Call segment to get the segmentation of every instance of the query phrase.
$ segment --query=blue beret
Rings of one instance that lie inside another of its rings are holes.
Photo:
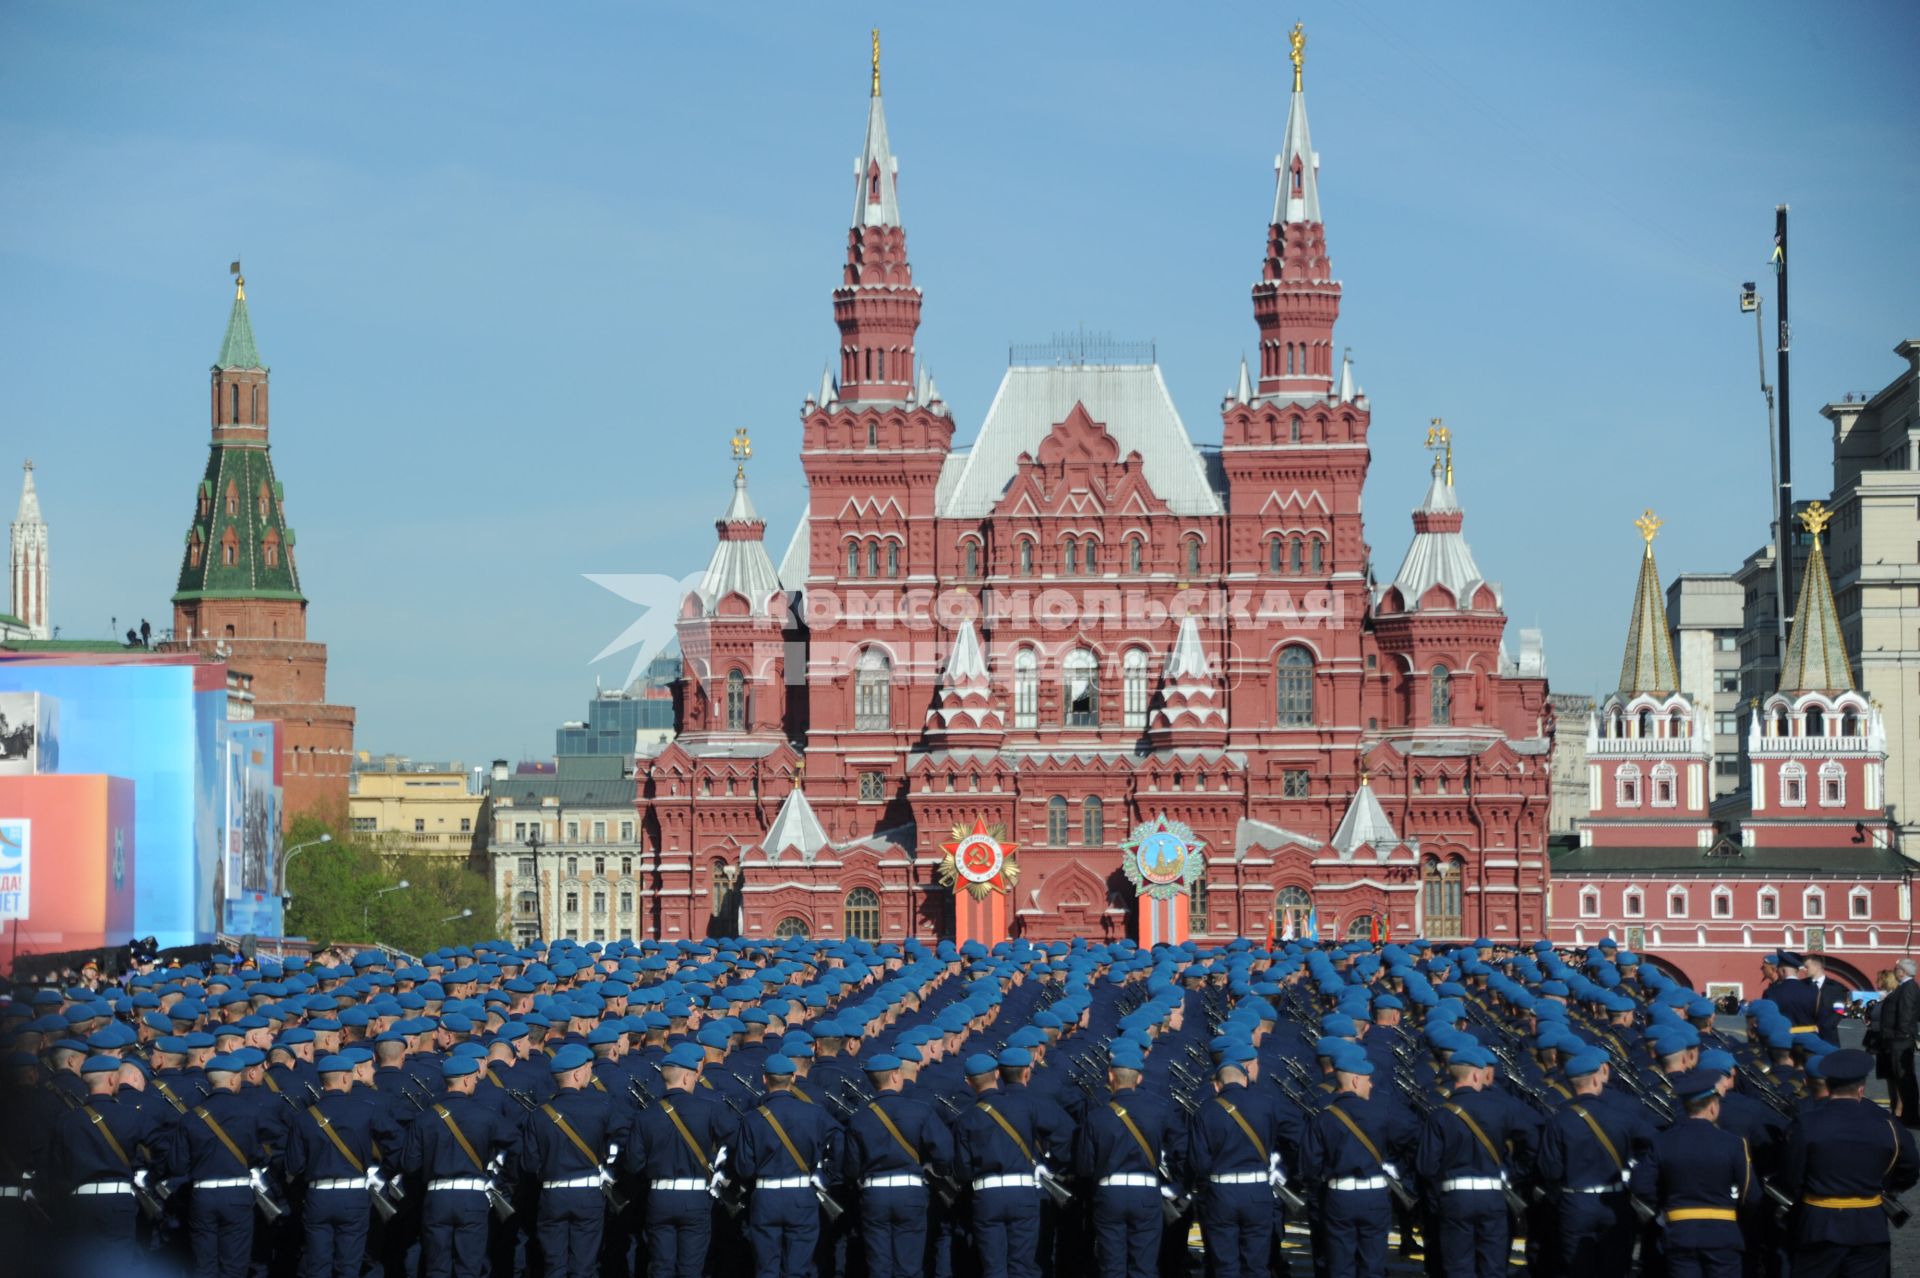
[[[1374,1073],[1374,1065],[1361,1051],[1343,1055],[1335,1061],[1335,1068],[1338,1072],[1366,1076]]]
[[[477,1074],[480,1069],[479,1063],[472,1055],[450,1055],[441,1065],[441,1076],[450,1079]]]
[[[351,1072],[355,1067],[355,1062],[344,1054],[337,1053],[321,1058],[317,1064],[317,1071],[322,1074]]]
[[[1594,1074],[1603,1066],[1609,1063],[1606,1052],[1595,1050],[1580,1052],[1573,1056],[1564,1067],[1566,1075],[1570,1078],[1579,1078]]]
[[[92,1056],[85,1061],[82,1067],[82,1072],[87,1074],[107,1072],[117,1072],[122,1063],[119,1058],[110,1056]]]
[[[1031,1067],[1033,1063],[1032,1053],[1024,1047],[1010,1046],[1001,1051],[997,1059],[997,1065],[1002,1068],[1018,1069]]]
[[[967,1076],[972,1077],[994,1072],[998,1068],[998,1063],[992,1055],[985,1053],[976,1053],[966,1058],[963,1064],[964,1071]]]
[[[1494,1066],[1493,1055],[1482,1047],[1475,1045],[1461,1048],[1454,1051],[1450,1059],[1450,1064],[1486,1068]]]
[[[705,1062],[704,1052],[696,1044],[682,1043],[672,1048],[664,1057],[662,1063],[685,1069],[699,1069]]]
[[[764,1074],[778,1076],[792,1075],[797,1073],[797,1064],[793,1058],[783,1053],[773,1053],[766,1057],[761,1067]]]
[[[1717,1049],[1701,1051],[1698,1063],[1700,1069],[1730,1074],[1736,1067],[1735,1057],[1729,1052]]]
[[[1722,1072],[1704,1069],[1695,1069],[1672,1077],[1671,1082],[1676,1094],[1685,1102],[1692,1103],[1704,1100],[1716,1093],[1719,1081],[1725,1076]]]
[[[210,1057],[205,1064],[205,1071],[209,1073],[222,1072],[230,1073],[239,1071],[243,1066],[234,1054],[222,1053]]]
[[[620,1029],[607,1025],[602,1025],[591,1032],[588,1036],[588,1044],[595,1046],[613,1044],[619,1041],[622,1033]]]
[[[720,1049],[724,1049],[728,1047],[731,1037],[727,1031],[716,1026],[709,1026],[697,1031],[696,1040],[700,1046]]]
[[[882,1053],[869,1058],[864,1067],[868,1072],[876,1073],[893,1071],[902,1067],[902,1061],[899,1056]]]
[[[566,1073],[591,1063],[593,1058],[590,1050],[581,1044],[568,1044],[559,1048],[554,1054],[550,1063],[550,1070],[554,1073]]]

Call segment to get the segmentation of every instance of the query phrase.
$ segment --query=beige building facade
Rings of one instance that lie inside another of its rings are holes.
[[[352,775],[348,801],[350,826],[356,835],[373,840],[384,852],[394,855],[427,855],[465,861],[472,857],[481,822],[484,796],[475,790],[470,772],[460,764],[415,764],[405,759],[375,759],[361,752]]]

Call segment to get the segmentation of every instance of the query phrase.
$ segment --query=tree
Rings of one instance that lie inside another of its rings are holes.
[[[344,832],[310,815],[296,819],[286,838],[287,847],[318,839],[323,832],[332,835],[332,842],[309,848],[288,865],[286,891],[292,895],[285,924],[288,934],[305,937],[318,946],[338,941],[383,944],[413,955],[444,946],[470,943],[497,936],[497,908],[489,879],[462,863],[415,855],[387,856],[366,837]],[[442,921],[471,908],[473,916]],[[403,881],[411,886],[387,892]]]

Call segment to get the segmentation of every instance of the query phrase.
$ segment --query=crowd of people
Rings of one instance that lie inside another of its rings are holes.
[[[1576,953],[1475,943],[1204,945],[867,943],[788,940],[482,946],[423,955],[209,960],[14,992],[0,1008],[6,1091],[0,1114],[0,1233],[14,1272],[238,1278],[735,1278],[994,1278],[1048,1274],[1361,1277],[1422,1268],[1435,1278],[1493,1278],[1524,1262],[1535,1275],[1704,1277],[1888,1275],[1899,1192],[1920,1180],[1911,1094],[1899,1114],[1867,1096],[1869,1075],[1910,1067],[1920,991],[1904,963],[1876,1026],[1876,1055],[1841,1047],[1834,987],[1793,953],[1768,955],[1769,985],[1724,1033],[1713,1002],[1608,941]]]

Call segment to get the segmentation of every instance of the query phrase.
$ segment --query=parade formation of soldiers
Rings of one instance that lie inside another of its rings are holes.
[[[1422,1268],[1436,1278],[1492,1278],[1523,1264],[1539,1275],[1887,1275],[1901,1191],[1920,1179],[1913,1135],[1865,1092],[1873,1058],[1848,1049],[1785,953],[1768,957],[1779,978],[1743,1010],[1744,1032],[1722,1033],[1713,1003],[1608,942],[1580,952],[1474,944],[1160,946],[824,942],[790,940],[473,946],[400,962],[370,951],[336,967],[294,959],[147,968],[111,989],[19,989],[0,1009],[7,1086],[0,1114],[0,1267],[15,1273],[380,1278],[734,1278],[996,1278],[1039,1275],[1373,1275]]]

